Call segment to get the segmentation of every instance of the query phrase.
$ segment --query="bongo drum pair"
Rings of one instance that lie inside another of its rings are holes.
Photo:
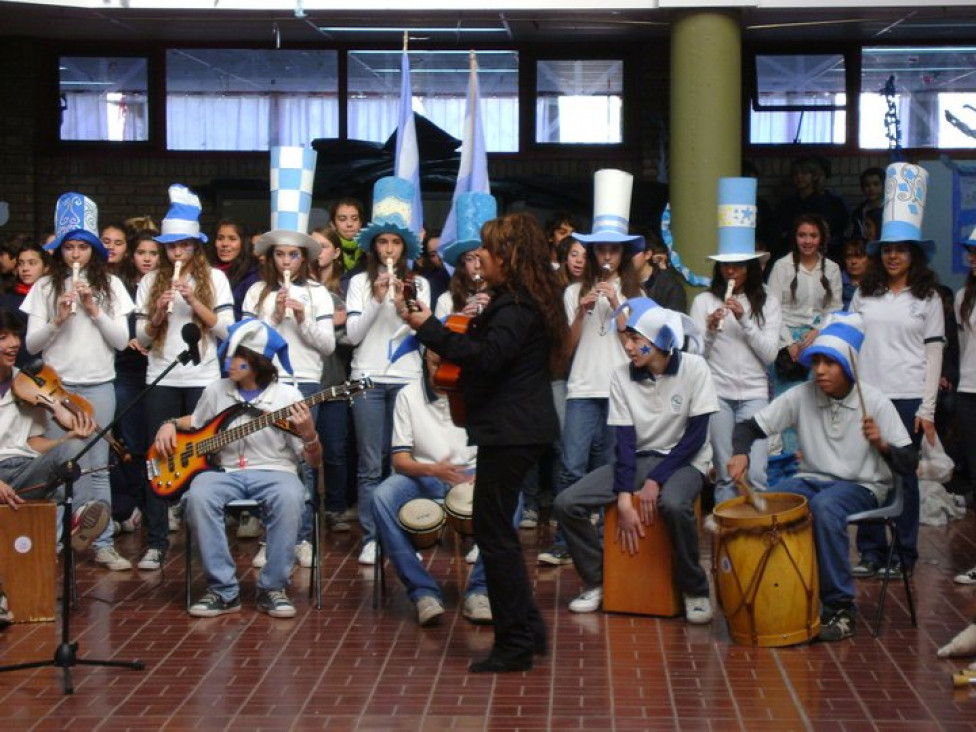
[[[399,524],[408,535],[416,549],[425,549],[434,545],[445,522],[460,534],[466,536],[473,535],[473,497],[474,485],[471,481],[454,485],[447,494],[443,506],[434,500],[426,498],[416,498],[406,502],[400,509],[397,516]]]

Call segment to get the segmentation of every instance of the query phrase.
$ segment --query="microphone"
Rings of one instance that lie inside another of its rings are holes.
[[[199,326],[192,322],[188,322],[182,327],[181,336],[187,348],[190,358],[195,366],[201,364],[201,358],[199,348],[199,343],[201,336],[201,332]]]

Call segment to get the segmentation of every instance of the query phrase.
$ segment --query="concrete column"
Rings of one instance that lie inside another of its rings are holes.
[[[742,126],[741,63],[741,34],[738,14],[727,11],[695,11],[679,15],[672,26],[671,49],[671,105],[669,182],[674,246],[686,265],[699,275],[711,276],[712,262],[706,258],[717,251],[717,178],[740,175]]]

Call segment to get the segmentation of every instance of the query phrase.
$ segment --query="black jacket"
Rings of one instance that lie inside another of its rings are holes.
[[[437,354],[462,367],[460,384],[467,411],[467,430],[470,444],[503,446],[551,443],[559,438],[559,430],[548,370],[550,348],[540,313],[529,295],[504,292],[495,296],[484,312],[472,321],[466,334],[451,333],[436,317],[430,317],[417,331],[418,339]]]

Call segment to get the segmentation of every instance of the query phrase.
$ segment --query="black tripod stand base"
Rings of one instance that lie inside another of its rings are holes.
[[[74,689],[70,673],[71,668],[78,665],[111,667],[118,668],[127,668],[135,670],[145,670],[145,664],[139,660],[131,661],[116,661],[96,659],[77,659],[78,643],[60,643],[52,660],[26,662],[5,666],[0,666],[0,673],[4,672],[45,667],[64,668],[64,686],[65,694],[72,694]]]

